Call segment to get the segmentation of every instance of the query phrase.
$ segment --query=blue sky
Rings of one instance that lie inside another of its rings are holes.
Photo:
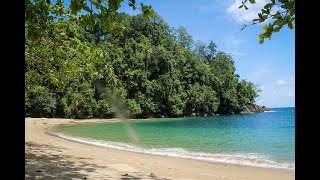
[[[255,18],[258,13],[267,0],[258,0],[254,6],[250,7],[248,11],[238,9],[241,0],[147,0],[141,0],[136,3],[142,2],[147,5],[151,5],[158,14],[172,27],[184,26],[195,41],[200,40],[206,43],[212,40],[217,44],[218,50],[233,54],[237,73],[239,74],[241,79],[245,79],[259,85],[262,91],[257,99],[257,104],[264,105],[268,107],[287,107],[295,106],[295,32],[285,27],[280,32],[273,34],[272,40],[265,40],[265,44],[259,44],[258,34],[262,32],[262,25],[251,26],[242,31],[240,31],[243,24],[248,20]],[[140,13],[139,10],[133,11],[127,4],[126,0],[120,10],[132,15]]]

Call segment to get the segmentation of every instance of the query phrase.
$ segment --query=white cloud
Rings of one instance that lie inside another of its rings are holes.
[[[245,52],[237,51],[232,51],[229,53],[235,57],[246,55],[246,53]]]
[[[252,4],[249,2],[246,3],[248,10],[246,10],[243,8],[239,9],[239,7],[242,3],[241,4],[242,0],[235,0],[233,4],[231,4],[227,10],[227,14],[231,15],[234,20],[239,23],[246,23],[250,22],[258,17],[258,13],[260,13],[262,8],[270,1],[267,0],[257,0],[255,4]],[[272,14],[278,10],[279,10],[279,8],[275,6],[274,6],[271,11]]]
[[[259,74],[271,72],[271,70],[269,69],[257,69],[255,72],[255,74]]]
[[[287,78],[286,79],[286,80],[281,79],[276,81],[275,85],[279,86],[283,86],[294,87],[295,85],[295,79],[291,77]]]
[[[259,101],[258,99],[256,103],[265,105],[268,107],[284,107],[295,106],[295,81],[294,75],[290,75],[288,76],[284,76],[274,80],[267,82],[262,82],[261,85],[260,89],[263,91],[260,92]],[[262,65],[263,64],[256,66],[258,71],[263,72],[268,71],[268,64]]]
[[[288,83],[284,80],[278,80],[276,83],[276,85],[284,85]]]
[[[279,86],[273,83],[269,84],[265,84],[259,88],[262,90],[259,94],[260,94],[258,100],[257,98],[257,103],[261,105],[265,105],[268,107],[285,107],[294,106],[295,102],[295,87],[290,85],[286,86]]]
[[[288,97],[294,97],[295,95],[295,81],[293,77],[292,76],[290,77],[286,80],[281,80],[283,79],[278,80],[275,85],[278,87],[276,87],[277,91],[282,92],[282,94],[287,94]]]

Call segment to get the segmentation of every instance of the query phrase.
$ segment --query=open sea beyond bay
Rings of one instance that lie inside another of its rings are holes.
[[[205,117],[191,117],[183,118],[139,120],[113,123],[82,124],[71,126],[63,126],[57,127],[55,131],[57,135],[65,138],[96,145],[101,146],[137,152],[186,158],[215,162],[219,162],[252,166],[269,167],[291,169],[295,169],[295,107],[289,107],[287,108],[271,108],[271,111],[260,113],[244,115],[225,115]],[[129,135],[133,133],[135,136]]]

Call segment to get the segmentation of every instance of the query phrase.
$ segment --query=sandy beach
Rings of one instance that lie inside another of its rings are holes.
[[[282,169],[268,168],[263,168],[216,163],[172,157],[145,154],[113,149],[91,145],[64,139],[51,134],[48,131],[55,126],[65,124],[100,122],[110,122],[117,121],[116,119],[100,120],[47,119],[45,118],[25,118],[25,179],[160,179],[183,179],[238,180],[291,180],[295,179],[295,171]]]

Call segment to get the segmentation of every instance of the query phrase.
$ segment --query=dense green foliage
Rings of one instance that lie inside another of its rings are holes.
[[[26,10],[26,14],[25,18],[29,23],[29,33],[26,35],[33,38],[37,38],[40,35],[46,35],[49,31],[53,29],[52,24],[47,21],[52,20],[58,21],[67,19],[87,27],[93,29],[98,22],[102,30],[111,32],[115,34],[122,34],[125,28],[123,25],[123,18],[122,14],[116,11],[121,7],[121,4],[124,0],[55,0],[25,0]],[[142,12],[144,17],[152,18],[154,14],[153,8],[142,3],[138,7],[136,0],[128,0],[128,5],[134,10],[138,9]],[[30,24],[36,24],[37,26],[33,26]]]
[[[36,10],[35,5],[27,1],[26,16],[30,16],[30,11],[35,18],[26,18],[25,69],[25,109],[26,116],[39,117],[95,118],[113,118],[120,107],[116,104],[122,103],[121,108],[132,117],[158,117],[167,116],[174,117],[196,115],[210,115],[214,113],[236,113],[242,110],[248,103],[253,103],[258,94],[258,90],[253,83],[239,79],[239,75],[235,73],[234,61],[229,54],[217,50],[216,44],[212,41],[207,45],[201,42],[194,43],[192,38],[183,27],[176,29],[172,28],[159,16],[155,14],[151,19],[142,15],[130,16],[119,12],[125,30],[120,34],[101,26],[103,17],[92,26],[76,22],[71,19],[61,18],[53,18]]]
[[[260,44],[264,43],[264,39],[267,38],[271,39],[273,33],[275,32],[279,32],[283,27],[287,25],[289,29],[294,29],[295,21],[295,0],[270,0],[270,2],[265,5],[261,11],[261,13],[258,13],[258,17],[255,19],[253,19],[251,24],[249,24],[250,25],[252,25],[265,22],[266,20],[271,19],[273,23],[270,23],[264,26],[263,27],[264,32],[260,34],[259,35],[260,40],[259,42]],[[239,8],[243,8],[247,10],[248,10],[247,4],[248,0],[244,0]],[[275,6],[282,8],[274,13],[272,13],[272,8],[276,7]],[[250,4],[254,4],[257,2],[254,0],[249,0]],[[242,29],[247,28],[248,24],[242,28]]]

